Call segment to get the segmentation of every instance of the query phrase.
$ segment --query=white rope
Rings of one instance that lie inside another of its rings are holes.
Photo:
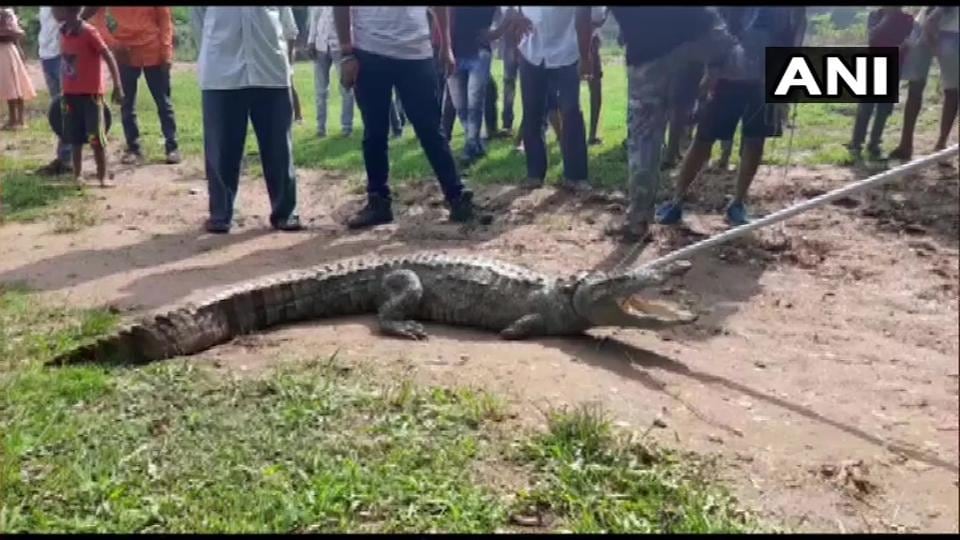
[[[958,153],[960,146],[954,145],[943,150],[848,185],[773,213],[746,224],[735,227],[722,233],[695,243],[658,258],[641,266],[638,270],[660,266],[686,258],[697,252],[702,251],[741,236],[754,230],[776,223],[856,192],[897,179],[907,174],[926,167]]]

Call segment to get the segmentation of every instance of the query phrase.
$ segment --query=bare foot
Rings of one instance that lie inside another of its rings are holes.
[[[111,188],[115,187],[117,185],[111,180],[107,180],[103,179],[105,180],[100,180],[99,185],[99,187],[104,189]]]

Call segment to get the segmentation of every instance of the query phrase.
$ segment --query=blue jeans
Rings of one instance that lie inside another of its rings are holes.
[[[118,68],[124,93],[124,97],[121,107],[121,118],[128,151],[140,153],[141,149],[140,144],[140,131],[137,117],[136,102],[140,75],[142,73],[156,105],[161,129],[165,139],[165,151],[169,153],[178,149],[176,124],[171,95],[171,76],[169,68],[162,66],[153,66],[143,67],[120,64]]]
[[[208,189],[210,222],[221,225],[229,225],[232,220],[234,203],[238,188],[241,163],[245,146],[248,117],[252,124],[258,143],[261,162],[271,204],[271,224],[293,218],[296,205],[296,180],[292,153],[292,102],[289,88],[260,88],[252,87],[232,90],[202,90],[202,103],[204,152]]]
[[[491,55],[490,51],[480,50],[477,57],[457,59],[456,70],[448,79],[448,85],[452,102],[456,110],[466,134],[464,157],[468,159],[476,158],[485,154],[481,137],[481,127],[483,119],[486,92],[490,77]]]
[[[338,50],[330,50],[325,52],[318,52],[314,64],[317,134],[326,134],[328,102],[330,79],[330,67],[336,64],[338,73],[341,54]],[[347,134],[352,132],[354,111],[354,99],[352,90],[339,85],[341,100],[341,115],[340,119],[342,133]]]
[[[43,59],[41,63],[45,81],[51,100],[57,99],[61,96],[60,55],[49,59]],[[70,145],[58,138],[56,153],[58,160],[65,164],[71,163],[72,155],[72,149]]]

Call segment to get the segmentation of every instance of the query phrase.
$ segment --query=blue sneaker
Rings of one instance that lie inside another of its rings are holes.
[[[682,221],[683,213],[681,205],[672,201],[668,201],[656,209],[655,214],[655,222],[662,225],[673,225],[678,224]]]
[[[726,208],[726,219],[729,224],[736,226],[743,225],[749,223],[748,212],[743,202],[733,202]]]

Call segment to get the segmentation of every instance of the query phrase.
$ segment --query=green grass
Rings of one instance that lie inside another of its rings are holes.
[[[511,529],[510,516],[534,504],[557,516],[549,529],[585,531],[742,531],[756,528],[737,514],[731,501],[690,463],[616,437],[605,419],[586,410],[554,415],[547,432],[527,434],[505,422],[504,406],[495,397],[474,390],[419,387],[408,382],[377,383],[375,377],[348,368],[335,357],[284,366],[263,376],[238,379],[195,367],[188,361],[163,362],[140,368],[109,368],[96,366],[44,367],[43,363],[55,354],[108,331],[116,323],[114,315],[94,310],[71,310],[45,304],[23,289],[0,290],[0,532],[190,532],[427,531],[480,532]],[[491,471],[520,485],[519,490],[492,485]]]
[[[44,217],[48,214],[51,206],[64,200],[78,198],[83,192],[68,182],[64,183],[58,183],[40,180],[36,177],[20,171],[4,173],[0,185],[0,218],[16,221],[30,221]]]
[[[729,496],[722,491],[702,489],[703,463],[698,460],[687,460],[667,452],[653,450],[630,437],[616,436],[600,408],[581,407],[572,411],[561,411],[550,414],[548,430],[521,445],[522,455],[536,466],[538,480],[533,490],[522,494],[520,501],[528,506],[547,508],[566,517],[566,528],[578,533],[605,532],[623,533],[630,532],[654,533],[663,532],[740,532],[745,528],[742,512],[737,511]]]

